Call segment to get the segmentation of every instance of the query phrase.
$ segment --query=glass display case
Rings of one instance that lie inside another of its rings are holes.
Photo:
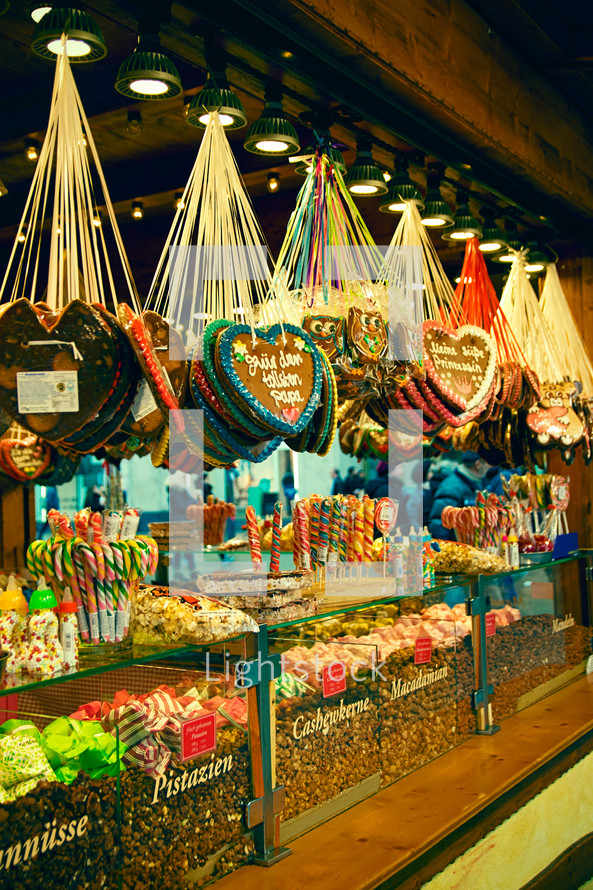
[[[582,675],[592,665],[592,612],[589,594],[590,557],[581,555],[494,576],[451,579],[416,596],[323,602],[317,615],[292,620],[220,643],[200,646],[136,646],[132,657],[114,664],[107,659],[82,666],[77,672],[44,680],[7,678],[0,693],[0,888],[122,887],[203,885],[253,858],[268,865],[287,852],[281,845],[427,763],[470,737],[480,725],[478,731],[493,732],[494,724]],[[241,686],[238,662],[252,666],[255,686]]]
[[[200,886],[250,860],[254,846],[245,824],[245,809],[252,796],[252,776],[246,695],[235,688],[235,661],[242,656],[242,640],[234,640],[232,656],[224,645],[161,651],[158,665],[151,660],[91,669],[65,677],[15,685],[0,697],[0,853],[0,887],[112,887],[135,888],[141,885],[179,887],[198,882]],[[23,744],[33,752],[23,759]]]
[[[492,718],[495,723],[519,711],[584,674],[591,651],[592,629],[587,583],[588,557],[580,556],[528,566],[511,572],[490,577],[482,576],[479,582],[480,595],[488,597],[494,614],[487,615],[486,640],[489,682],[493,685]]]
[[[274,634],[270,638],[270,651],[280,654],[282,672],[275,685],[275,763],[277,784],[284,787],[285,799],[280,836],[283,843],[375,792],[380,786],[377,655],[376,646],[354,642],[325,642],[312,639],[297,641]]]

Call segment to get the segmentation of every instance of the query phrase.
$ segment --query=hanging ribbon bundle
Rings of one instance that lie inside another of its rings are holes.
[[[462,427],[492,410],[498,389],[496,362],[496,347],[490,336],[481,326],[469,323],[459,299],[451,287],[414,202],[407,202],[386,257],[383,276],[388,283],[390,311],[390,328],[395,331],[402,326],[412,332],[417,329],[416,340],[422,343],[422,372],[412,366],[400,386],[384,388],[380,398],[367,406],[368,413],[387,424],[386,408],[421,411],[424,435],[436,436],[448,426],[456,428]]]
[[[507,409],[511,411],[531,407],[540,397],[540,388],[537,376],[528,365],[506,316],[500,308],[500,303],[488,274],[486,263],[477,238],[470,238],[466,243],[465,256],[456,294],[464,321],[489,332],[497,347],[497,392],[489,407],[478,420],[453,433],[452,443],[455,448],[461,450],[480,450],[491,463],[499,462],[505,457],[489,447],[492,430],[491,424],[496,423]],[[453,318],[452,322],[456,327],[460,320]]]
[[[509,462],[514,466],[536,462],[539,456],[533,452],[545,448],[560,448],[564,461],[571,462],[574,457],[574,449],[583,441],[586,453],[590,450],[587,426],[575,410],[573,400],[578,390],[570,376],[570,368],[562,357],[562,350],[558,348],[557,339],[551,332],[539,302],[525,271],[525,252],[517,252],[500,302],[500,312],[506,316],[527,362],[540,379],[541,389],[539,400],[525,412],[519,411],[510,418],[504,418],[499,433],[498,445],[512,458]]]
[[[188,471],[201,458],[207,466],[226,467],[241,459],[257,462],[265,460],[286,438],[299,434],[308,450],[326,454],[335,436],[335,382],[330,367],[305,331],[284,319],[278,303],[268,300],[271,284],[269,252],[218,113],[210,113],[203,140],[158,264],[147,304],[167,319],[183,337],[181,358],[191,357],[189,388],[192,404],[200,410],[199,420],[194,419],[195,412],[185,412],[183,434],[168,443],[169,466]],[[153,463],[161,457],[161,444],[153,453]],[[266,305],[258,326],[255,314]]]
[[[137,355],[140,351],[154,368],[147,382],[160,399],[159,387],[168,394],[169,385],[158,381],[160,362],[141,319],[137,315],[140,305],[93,138],[72,74],[66,51],[57,56],[48,127],[19,228],[22,241],[16,239],[0,289],[0,299],[6,304],[0,315],[0,406],[20,425],[38,437],[60,447],[60,461],[74,469],[79,455],[126,441],[126,435],[118,432],[135,407],[141,373]],[[49,264],[43,265],[42,238],[49,237]],[[110,255],[119,257],[119,274],[113,274]],[[61,480],[69,475],[63,466],[55,476]],[[123,288],[128,305],[119,301],[118,290]],[[161,407],[170,407],[166,398],[161,398]],[[178,406],[171,393],[170,403]]]
[[[327,134],[316,135],[317,147],[312,156],[302,159],[310,162],[310,170],[298,195],[275,269],[269,298],[259,315],[264,320],[278,305],[283,316],[302,326],[330,363],[337,384],[339,400],[367,397],[371,389],[378,369],[387,358],[387,291],[379,282],[382,258],[347,188]],[[302,438],[289,443],[296,450],[303,450]]]

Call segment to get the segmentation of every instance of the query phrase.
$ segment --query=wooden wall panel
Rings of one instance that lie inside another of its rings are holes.
[[[426,119],[437,121],[457,137],[543,195],[541,213],[546,215],[546,203],[550,201],[577,209],[588,219],[593,201],[593,129],[590,122],[553,85],[523,59],[463,0],[279,0],[278,6],[302,29],[307,29],[312,41],[322,42],[326,51],[338,54],[342,62],[365,75]]]

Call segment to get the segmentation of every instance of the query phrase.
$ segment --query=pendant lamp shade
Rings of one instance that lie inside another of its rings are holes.
[[[31,45],[32,50],[42,58],[53,60],[62,53],[62,35],[66,34],[66,51],[71,63],[93,62],[105,57],[107,50],[102,34],[94,19],[83,10],[71,7],[57,6],[47,12],[37,23],[34,29]]]
[[[168,99],[179,95],[182,90],[182,86],[177,68],[171,60],[162,50],[158,39],[153,36],[142,36],[138,37],[138,46],[122,64],[119,69],[115,85],[116,90],[123,95],[132,99],[151,101]]]
[[[266,99],[266,104],[260,118],[250,126],[244,144],[245,149],[255,154],[264,155],[287,156],[296,154],[300,149],[299,139],[294,127],[283,110],[281,101],[277,98],[269,99],[267,92]]]
[[[370,140],[364,138],[359,140],[356,159],[346,174],[344,181],[349,191],[354,195],[363,197],[370,196],[379,196],[387,193],[388,189],[383,172],[374,162]]]

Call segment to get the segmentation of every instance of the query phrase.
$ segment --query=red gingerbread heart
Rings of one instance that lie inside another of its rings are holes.
[[[427,383],[438,398],[457,409],[456,413],[472,413],[486,402],[491,393],[496,371],[496,348],[494,342],[485,331],[473,326],[464,326],[454,331],[444,327],[436,322],[428,321],[423,326],[424,335],[423,350]]]
[[[294,423],[300,415],[298,408],[294,407],[283,408],[282,413],[283,417],[290,423]]]

